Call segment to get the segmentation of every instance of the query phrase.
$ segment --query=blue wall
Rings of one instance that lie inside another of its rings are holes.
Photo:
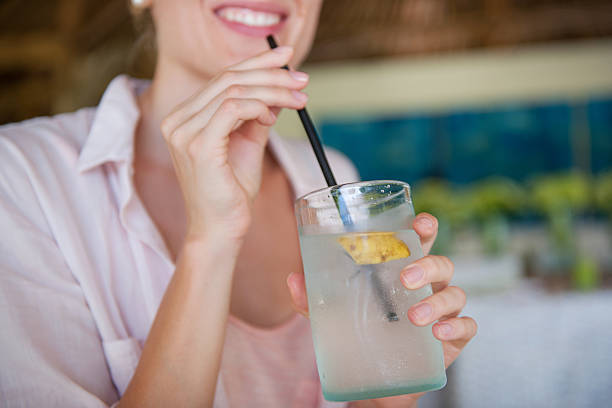
[[[450,111],[440,114],[422,114],[391,117],[328,117],[321,120],[321,134],[325,144],[341,150],[355,162],[363,179],[396,179],[414,183],[429,177],[441,177],[459,185],[495,175],[506,176],[522,182],[533,175],[587,166],[587,170],[597,173],[612,168],[612,98],[603,98],[573,105],[556,102],[544,104],[510,104],[489,108]],[[580,155],[586,151],[587,161]]]

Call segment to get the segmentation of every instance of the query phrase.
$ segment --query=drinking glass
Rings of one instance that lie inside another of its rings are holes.
[[[441,343],[433,336],[431,326],[417,327],[406,317],[409,307],[433,293],[430,285],[414,290],[408,290],[400,282],[400,270],[423,255],[419,238],[412,226],[414,214],[409,185],[399,181],[367,181],[325,188],[308,194],[298,199],[295,204],[305,276],[313,340],[323,395],[329,401],[345,401],[376,398],[441,389],[446,383],[446,378]]]

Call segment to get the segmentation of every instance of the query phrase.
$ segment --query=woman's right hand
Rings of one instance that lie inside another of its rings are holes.
[[[206,235],[240,242],[246,233],[251,219],[250,208],[261,184],[263,158],[269,132],[268,127],[275,123],[276,115],[281,108],[301,109],[305,106],[307,96],[299,91],[307,85],[308,76],[300,72],[292,72],[279,68],[289,62],[293,52],[290,47],[279,47],[248,59],[221,72],[208,83],[206,87],[180,105],[163,120],[161,128],[169,149],[185,203],[187,216],[187,239]]]
[[[212,79],[204,89],[176,108],[162,123],[162,132],[167,143],[185,202],[187,217],[187,235],[172,278],[169,283],[144,346],[138,366],[120,403],[121,407],[142,406],[212,406],[221,362],[237,251],[250,223],[250,206],[260,187],[264,152],[270,126],[276,121],[274,110],[285,107],[295,109],[304,107],[306,98],[295,92],[306,87],[307,75],[279,69],[292,57],[292,49],[283,47],[268,51],[229,68]]]

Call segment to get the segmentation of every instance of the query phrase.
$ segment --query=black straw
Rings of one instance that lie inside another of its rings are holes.
[[[336,181],[328,162],[315,127],[305,107],[297,111],[304,128],[307,134],[315,155],[328,185],[330,187],[337,185]],[[272,35],[268,35],[266,38],[271,49],[277,48],[278,45]],[[289,68],[286,64],[283,69],[289,70]]]
[[[297,111],[324,176],[329,187],[337,186],[336,181],[328,162],[315,127],[305,107]],[[366,266],[365,269],[370,272],[373,285],[378,297],[381,301],[389,322],[400,320],[394,310],[394,306],[385,293],[382,282],[374,269],[370,266]],[[344,225],[350,228],[353,224],[353,222],[345,202],[338,188],[332,188],[331,193]],[[271,49],[277,48],[278,44],[272,35],[268,35],[266,38]],[[286,64],[283,69],[290,70]]]

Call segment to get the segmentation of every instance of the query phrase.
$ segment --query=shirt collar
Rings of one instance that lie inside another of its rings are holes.
[[[130,78],[125,75],[120,75],[111,81],[104,94],[97,109],[87,138],[78,158],[78,170],[83,173],[107,162],[132,161],[134,148],[134,135],[140,116],[136,95],[148,85],[148,81],[143,81]]]

